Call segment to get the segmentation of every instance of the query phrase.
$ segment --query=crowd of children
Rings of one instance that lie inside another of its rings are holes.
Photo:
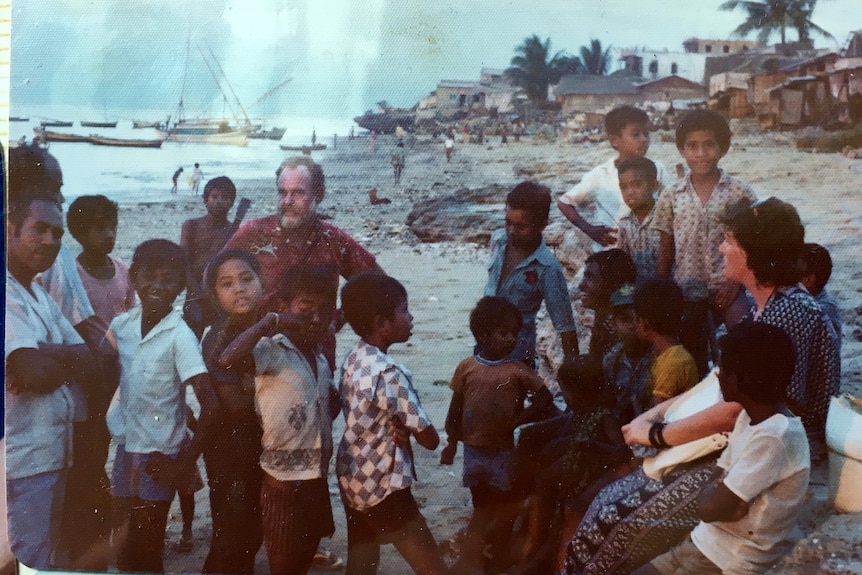
[[[229,246],[241,220],[227,220],[237,189],[228,177],[209,179],[202,192],[207,215],[183,223],[180,245],[161,238],[139,244],[129,267],[111,257],[118,225],[117,205],[104,196],[82,196],[68,207],[67,228],[83,249],[74,264],[95,319],[84,324],[52,302],[63,280],[53,272],[62,237],[58,168],[42,149],[23,147],[12,155],[8,220],[6,348],[10,539],[18,559],[32,567],[108,568],[110,557],[120,571],[163,572],[164,538],[171,501],[180,493],[185,526],[180,547],[188,549],[193,513],[188,496],[201,487],[196,461],[202,453],[206,466],[213,534],[203,573],[253,573],[255,555],[263,543],[272,574],[306,574],[322,539],[335,531],[328,481],[332,457],[347,524],[347,574],[375,574],[382,544],[392,544],[416,573],[551,573],[562,534],[577,526],[598,489],[637,467],[648,451],[622,427],[690,389],[716,365],[723,398],[743,406],[719,464],[724,474],[701,492],[700,522],[686,542],[640,568],[639,573],[761,572],[784,552],[809,479],[808,429],[783,404],[798,352],[779,326],[742,321],[752,306],[751,290],[724,268],[729,256],[728,206],[757,200],[750,187],[718,167],[730,147],[731,131],[720,114],[692,111],[677,126],[676,145],[689,170],[674,183],[662,165],[648,159],[649,123],[645,113],[626,105],[607,114],[606,129],[617,156],[594,170],[557,202],[564,216],[604,249],[588,256],[578,288],[583,306],[594,313],[589,349],[581,355],[571,301],[563,270],[542,239],[552,201],[550,189],[531,181],[520,183],[506,197],[505,229],[492,236],[488,283],[468,319],[476,346],[450,377],[451,397],[440,464],[451,465],[463,445],[463,485],[471,491],[473,513],[459,540],[457,562],[448,568],[410,487],[418,480],[412,443],[435,451],[441,438],[421,403],[411,371],[389,354],[391,346],[409,341],[413,326],[405,287],[376,268],[352,274],[339,295],[344,318],[359,338],[334,378],[331,342],[340,279],[331,266],[302,262],[284,267],[277,279],[251,252]],[[535,368],[535,317],[543,302],[559,333],[565,357],[556,377],[566,409],[561,412]],[[798,258],[798,279],[828,315],[837,350],[841,331],[836,305],[826,290],[832,263],[824,247],[806,243]],[[102,526],[86,541],[76,532],[77,518],[95,507]],[[649,431],[649,448],[667,448],[663,422],[655,421]],[[106,504],[108,432],[116,447]],[[332,422],[341,413],[346,429],[337,447],[332,438]],[[191,387],[200,406],[196,418],[186,405],[186,387]],[[93,540],[102,545],[101,561],[86,563]],[[183,290],[187,294],[182,315],[173,306]],[[195,163],[195,192],[203,176]],[[717,326],[724,324],[727,335],[717,340]]]

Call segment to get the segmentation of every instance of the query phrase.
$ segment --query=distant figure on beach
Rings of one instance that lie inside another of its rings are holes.
[[[316,130],[313,129],[311,140],[313,147],[316,143],[317,138],[316,135]]]
[[[348,139],[350,140],[354,139],[354,128],[355,127],[351,126],[349,132]]]
[[[205,267],[212,257],[221,251],[224,246],[238,229],[238,224],[227,219],[228,213],[235,202],[236,188],[231,179],[225,176],[219,176],[208,181],[203,190],[203,202],[208,215],[187,220],[182,224],[180,244],[185,252],[187,260],[186,298],[183,309],[183,317],[200,340],[205,328],[215,321],[216,313],[203,287],[203,276]]]
[[[507,145],[508,143],[508,133],[509,131],[508,124],[504,123],[505,124],[502,124],[500,133],[501,137],[501,145]]]
[[[193,172],[192,177],[192,185],[193,194],[197,195],[203,176],[199,163],[195,163]]]
[[[376,145],[377,135],[376,131],[372,131],[370,136],[369,147],[372,152],[375,152],[376,148]]]
[[[451,157],[455,146],[454,135],[451,129],[449,129],[446,134],[446,138],[444,144],[444,150],[446,158],[447,163],[451,162]]]
[[[337,133],[334,133],[333,136],[333,149],[336,149],[337,147],[337,140],[338,136]]]
[[[403,151],[404,145],[402,140],[399,140],[397,144],[397,150],[392,154],[390,162],[393,168],[394,174],[394,184],[397,186],[400,182],[402,171],[406,164],[406,160],[404,150]]]
[[[470,129],[470,128],[469,124],[465,122],[463,126],[462,133],[462,142],[466,144],[467,143],[469,143]]]
[[[182,174],[184,170],[183,167],[179,167],[174,173],[172,177],[172,182],[173,184],[171,190],[172,195],[178,193],[178,181],[180,174]]]

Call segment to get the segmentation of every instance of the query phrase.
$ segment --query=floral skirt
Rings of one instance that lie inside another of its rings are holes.
[[[714,481],[722,470],[716,465],[717,453],[691,463],[659,480],[650,479],[641,468],[602,489],[590,505],[574,536],[566,546],[567,557],[561,574],[604,575],[628,573],[677,544],[698,524],[697,498],[704,486]]]

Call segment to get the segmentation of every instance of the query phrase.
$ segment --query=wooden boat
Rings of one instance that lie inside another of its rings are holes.
[[[80,121],[80,125],[83,127],[100,128],[115,128],[118,122],[100,122],[84,121]]]
[[[298,146],[294,146],[280,145],[280,148],[285,151],[298,151],[304,154],[308,154],[313,151],[321,151],[327,148],[327,144],[316,144],[314,145]]]
[[[214,144],[244,146],[248,146],[248,138],[246,133],[242,132],[211,133],[197,134],[177,132],[172,130],[166,131],[159,129],[157,132],[158,136],[166,141],[182,143],[193,143]]]
[[[141,121],[133,120],[132,124],[134,129],[155,128],[159,128],[162,122],[153,122]]]
[[[286,131],[286,128],[275,128],[275,127],[268,130],[259,130],[248,134],[248,137],[254,139],[266,139],[278,141],[282,139]]]
[[[65,121],[51,120],[44,120],[41,122],[41,126],[46,127],[72,127],[74,122],[68,121],[70,122]]]
[[[35,138],[47,142],[89,142],[91,137],[80,135],[46,130],[42,128],[34,127]]]
[[[89,139],[92,144],[96,145],[122,147],[151,148],[160,148],[163,141],[162,139],[130,139],[108,138],[97,135],[90,135]]]
[[[30,120],[29,117],[25,117],[11,116],[9,119],[10,122],[27,122]]]

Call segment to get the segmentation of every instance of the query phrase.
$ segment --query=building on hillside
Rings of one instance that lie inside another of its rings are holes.
[[[700,84],[704,83],[705,62],[708,56],[701,54],[666,50],[662,51],[651,50],[644,48],[629,48],[619,50],[617,59],[621,64],[621,68],[643,78],[658,78],[675,75]]]
[[[569,115],[580,113],[604,113],[617,106],[626,105],[642,106],[651,103],[665,103],[669,106],[673,101],[684,100],[705,99],[706,95],[705,89],[698,83],[676,76],[645,80],[626,71],[622,71],[606,76],[583,75],[575,74],[563,76],[555,90],[556,99],[560,103],[562,114]]]
[[[683,46],[686,53],[713,55],[726,55],[746,51],[757,48],[759,45],[757,41],[741,40],[713,39],[702,39],[693,37],[688,39],[683,42]]]

